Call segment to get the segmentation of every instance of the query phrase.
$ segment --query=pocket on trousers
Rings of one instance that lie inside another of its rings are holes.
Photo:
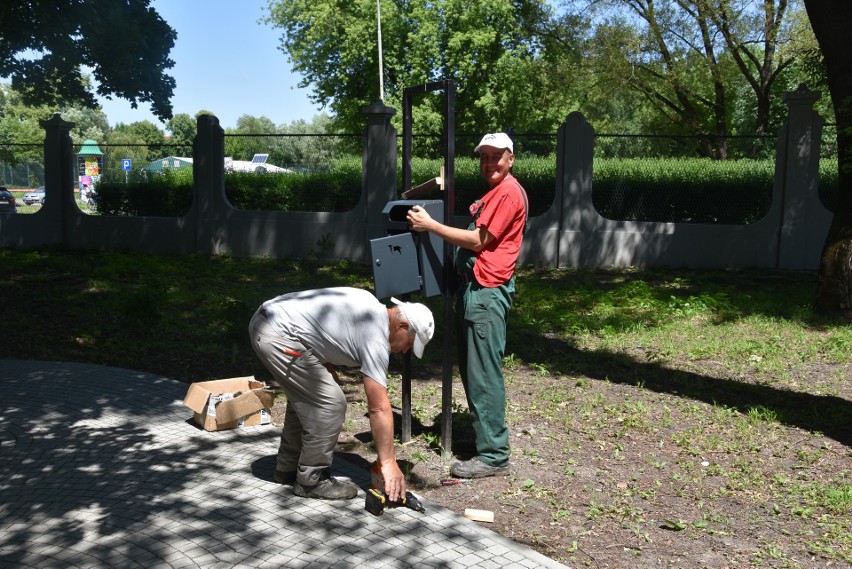
[[[488,338],[489,334],[490,327],[489,323],[483,322],[478,322],[474,324],[474,329],[476,333],[478,338],[482,340]]]

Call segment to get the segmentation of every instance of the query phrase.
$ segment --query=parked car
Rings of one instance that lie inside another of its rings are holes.
[[[0,187],[0,212],[4,212],[17,213],[17,208],[16,199],[12,193],[8,191],[6,187]]]
[[[31,205],[35,203],[43,204],[45,196],[45,186],[40,186],[33,191],[26,193],[23,198],[24,203],[27,205]]]

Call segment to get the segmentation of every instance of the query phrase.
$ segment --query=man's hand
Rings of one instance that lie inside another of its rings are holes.
[[[375,446],[384,479],[385,493],[390,501],[399,501],[406,495],[406,483],[403,475],[397,464],[394,446],[394,424],[392,408],[387,393],[387,389],[376,381],[365,375],[363,381],[368,404],[368,413]]]
[[[381,463],[381,471],[384,481],[384,485],[385,493],[390,501],[400,501],[405,497],[406,491],[406,484],[404,476],[396,461],[396,459],[388,463],[384,462]]]
[[[449,242],[453,245],[478,252],[494,239],[485,226],[468,229],[459,228],[441,223],[433,219],[426,210],[416,205],[409,209],[406,217],[409,229],[419,232],[430,232]]]
[[[427,211],[420,206],[414,205],[408,212],[406,217],[410,229],[419,232],[429,231],[429,225],[433,220]]]

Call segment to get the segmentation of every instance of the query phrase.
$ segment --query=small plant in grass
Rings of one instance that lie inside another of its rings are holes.
[[[425,444],[428,448],[436,452],[442,452],[443,448],[441,444],[440,434],[435,432],[429,431],[425,431],[416,437],[421,439]]]
[[[524,449],[523,453],[528,459],[531,464],[535,464],[539,465],[545,462],[543,458],[540,455],[539,451],[530,447],[529,449]]]
[[[508,370],[513,369],[522,364],[520,360],[514,353],[512,353],[505,356],[502,361],[503,367]]]
[[[331,233],[325,233],[316,241],[317,248],[310,251],[310,256],[319,261],[328,257],[335,246],[335,242],[331,238]]]

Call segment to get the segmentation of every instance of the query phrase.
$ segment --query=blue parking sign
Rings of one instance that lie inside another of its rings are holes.
[[[132,163],[131,159],[122,159],[122,169],[125,171],[131,170]]]

